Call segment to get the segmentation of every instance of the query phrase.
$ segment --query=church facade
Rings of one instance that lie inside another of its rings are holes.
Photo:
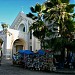
[[[12,58],[12,55],[18,51],[19,50],[30,50],[35,51],[40,49],[40,41],[32,35],[32,32],[29,32],[29,28],[30,26],[33,22],[33,20],[25,15],[23,11],[21,13],[20,11],[17,17],[16,17],[14,21],[10,27],[6,29],[6,34],[3,30],[1,31],[0,32],[0,46],[2,49],[3,56],[6,58]]]

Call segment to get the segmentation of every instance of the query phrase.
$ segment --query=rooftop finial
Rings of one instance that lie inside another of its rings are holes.
[[[23,11],[23,6],[21,6],[21,12],[25,13]]]

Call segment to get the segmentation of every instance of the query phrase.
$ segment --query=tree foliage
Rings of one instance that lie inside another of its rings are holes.
[[[75,14],[72,12],[74,12],[74,8],[75,4],[71,4],[70,5],[69,0],[49,0],[45,2],[46,8],[46,13],[45,13],[43,18],[47,21],[50,22],[51,25],[53,29],[50,28],[50,31],[54,30],[55,31],[54,29],[56,25],[58,27],[59,27],[58,31],[58,36],[59,34],[62,39],[59,39],[62,41],[58,42],[59,35],[56,39],[57,34],[54,39],[58,40],[54,42],[54,48],[56,46],[57,48],[57,45],[62,45],[62,46],[67,45],[66,44],[71,42],[73,40],[74,36],[74,34],[73,34],[75,30],[75,21],[74,23]],[[64,44],[64,45],[63,44],[63,39],[65,43]],[[56,33],[57,33],[57,32],[53,32]],[[58,44],[55,44],[56,43]]]
[[[33,35],[39,39],[41,40],[44,39],[46,31],[47,31],[47,28],[44,22],[42,17],[43,15],[43,11],[46,9],[44,4],[41,5],[37,3],[35,6],[36,7],[31,7],[30,10],[31,8],[31,13],[27,14],[27,16],[33,19],[34,20],[35,20],[31,26],[30,26],[29,30],[32,31],[33,29]]]
[[[27,16],[32,18],[34,21],[32,25],[30,27],[30,32],[31,30],[35,31],[33,33],[33,35],[39,39],[41,39],[41,40],[45,38],[46,37],[50,38],[50,41],[51,41],[49,45],[52,44],[50,47],[54,48],[58,47],[56,48],[59,48],[67,44],[67,43],[71,43],[69,42],[73,41],[75,29],[75,20],[74,22],[75,17],[75,13],[73,13],[74,11],[75,4],[71,4],[70,5],[69,0],[48,0],[46,1],[41,5],[37,3],[35,6],[30,8],[31,9],[31,13],[27,14]],[[49,28],[46,23],[47,21],[49,24]],[[55,36],[56,37],[52,37],[51,39],[51,36]],[[55,43],[52,43],[52,39],[54,42]],[[57,34],[59,35],[56,35]]]

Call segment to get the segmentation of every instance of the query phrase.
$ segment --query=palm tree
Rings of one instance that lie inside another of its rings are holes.
[[[3,32],[6,34],[8,26],[8,24],[2,23],[1,25],[3,29]]]
[[[2,25],[3,30],[4,29],[8,28],[8,25],[4,23]]]

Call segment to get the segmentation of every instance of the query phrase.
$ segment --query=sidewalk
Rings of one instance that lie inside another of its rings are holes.
[[[54,72],[56,73],[67,74],[75,74],[75,69],[58,69]]]
[[[52,73],[56,73],[65,74],[75,74],[75,69],[57,69],[57,70],[52,72]],[[2,65],[3,65],[7,64],[9,68],[9,65],[12,65],[12,60],[8,59],[2,59]]]

